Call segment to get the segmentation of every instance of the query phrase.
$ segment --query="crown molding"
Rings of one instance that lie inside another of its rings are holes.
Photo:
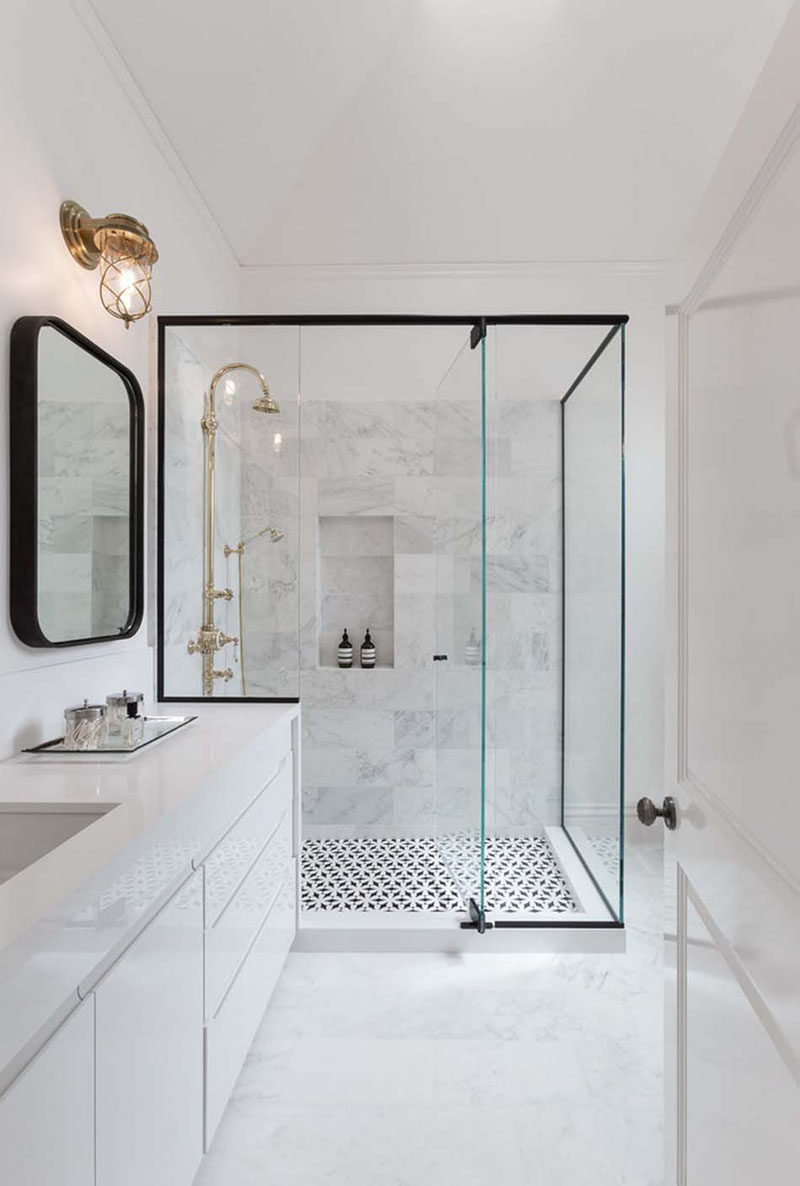
[[[154,144],[199,214],[219,248],[232,264],[239,266],[240,262],[223,230],[210,209],[175,147],[135,79],[127,63],[109,35],[89,0],[70,0],[73,10],[108,66]]]
[[[553,260],[402,262],[305,264],[241,264],[244,277],[260,274],[271,279],[300,282],[349,279],[367,280],[442,279],[527,279],[550,275],[629,277],[655,277],[664,275],[672,261],[656,259],[652,260]]]

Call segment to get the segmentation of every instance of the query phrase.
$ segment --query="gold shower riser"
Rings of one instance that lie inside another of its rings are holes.
[[[216,389],[220,380],[232,371],[243,370],[257,377],[262,392],[252,406],[255,412],[276,413],[281,410],[271,396],[264,376],[258,369],[247,363],[233,363],[221,367],[212,378],[205,401],[204,413],[200,423],[204,441],[205,465],[206,476],[203,513],[204,523],[203,543],[204,557],[204,576],[202,592],[203,622],[195,638],[188,641],[187,648],[190,654],[200,653],[202,660],[202,685],[204,698],[213,696],[215,680],[230,681],[234,676],[232,668],[217,669],[214,664],[215,654],[231,643],[240,645],[240,637],[228,636],[215,626],[215,603],[219,598],[229,602],[235,596],[230,588],[216,589],[214,567],[215,507],[215,444],[219,423],[216,413]],[[240,554],[240,584],[239,591],[241,604],[241,558]]]

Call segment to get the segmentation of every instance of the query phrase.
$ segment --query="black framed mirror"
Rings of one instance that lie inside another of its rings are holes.
[[[58,317],[25,316],[16,321],[10,335],[10,612],[13,629],[23,642],[32,647],[63,647],[130,637],[140,628],[143,612],[144,400],[135,374]]]

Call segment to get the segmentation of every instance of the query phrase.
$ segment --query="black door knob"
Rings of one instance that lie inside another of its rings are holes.
[[[659,818],[663,819],[666,827],[670,830],[674,830],[677,825],[677,811],[674,798],[667,796],[663,801],[662,807],[658,808],[649,797],[644,797],[637,802],[637,815],[640,822],[646,826],[650,826]]]

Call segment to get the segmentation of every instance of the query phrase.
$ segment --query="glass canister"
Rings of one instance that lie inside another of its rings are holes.
[[[143,705],[144,697],[142,692],[130,692],[125,689],[120,693],[109,694],[106,699],[108,727],[108,736],[119,737],[122,733],[125,720],[132,716],[139,716]]]
[[[84,751],[97,750],[107,738],[106,706],[102,705],[91,705],[85,699],[83,705],[66,709],[64,714],[65,718],[65,728],[64,745],[67,750]]]

